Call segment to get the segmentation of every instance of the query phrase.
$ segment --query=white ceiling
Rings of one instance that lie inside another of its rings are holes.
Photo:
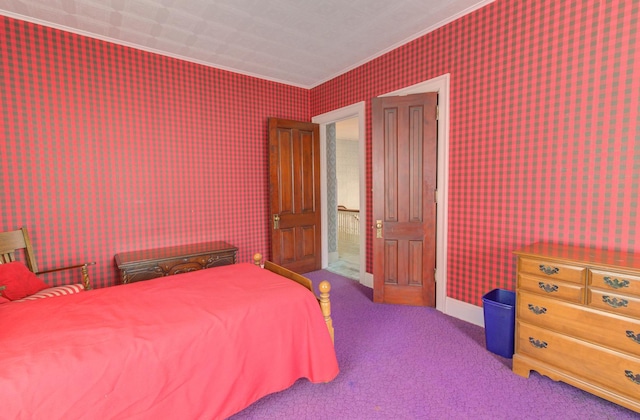
[[[307,88],[316,86],[489,3],[493,0],[12,0],[0,0],[1,14],[133,47],[232,71]]]

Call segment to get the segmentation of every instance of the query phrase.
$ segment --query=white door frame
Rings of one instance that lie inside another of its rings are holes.
[[[359,170],[359,187],[360,237],[360,266],[359,279],[360,283],[373,288],[373,275],[366,272],[366,217],[367,213],[366,204],[366,183],[365,174],[366,166],[365,106],[365,102],[363,101],[355,104],[313,117],[311,121],[320,125],[320,154],[321,200],[322,204],[321,215],[322,257],[322,268],[326,268],[328,264],[328,211],[326,207],[328,194],[327,189],[327,160],[326,125],[339,121],[352,118],[358,118]]]

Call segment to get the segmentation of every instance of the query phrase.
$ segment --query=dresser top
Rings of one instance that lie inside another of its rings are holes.
[[[574,246],[542,242],[537,242],[513,252],[519,256],[543,257],[560,261],[579,263],[586,265],[596,265],[611,268],[626,270],[640,270],[640,253],[632,253]]]
[[[207,253],[211,253],[227,251],[237,251],[237,248],[223,241],[208,242],[167,247],[143,250],[132,251],[115,254],[116,264],[120,267],[131,263],[145,261],[166,259],[180,257],[185,257]]]

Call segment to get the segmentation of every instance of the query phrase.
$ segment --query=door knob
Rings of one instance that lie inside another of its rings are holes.
[[[273,214],[273,226],[274,230],[275,230],[279,229],[279,224],[280,218],[279,214]]]
[[[375,224],[376,232],[376,238],[382,238],[382,220],[376,220],[376,226]]]

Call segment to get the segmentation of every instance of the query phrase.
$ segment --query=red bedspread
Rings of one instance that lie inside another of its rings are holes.
[[[339,372],[334,350],[316,299],[307,289],[287,279],[249,264],[236,264],[158,279],[35,301],[0,304],[0,418],[48,419],[101,418],[176,419],[223,418],[236,413],[263,396],[286,388],[304,376],[313,382],[330,382]]]

